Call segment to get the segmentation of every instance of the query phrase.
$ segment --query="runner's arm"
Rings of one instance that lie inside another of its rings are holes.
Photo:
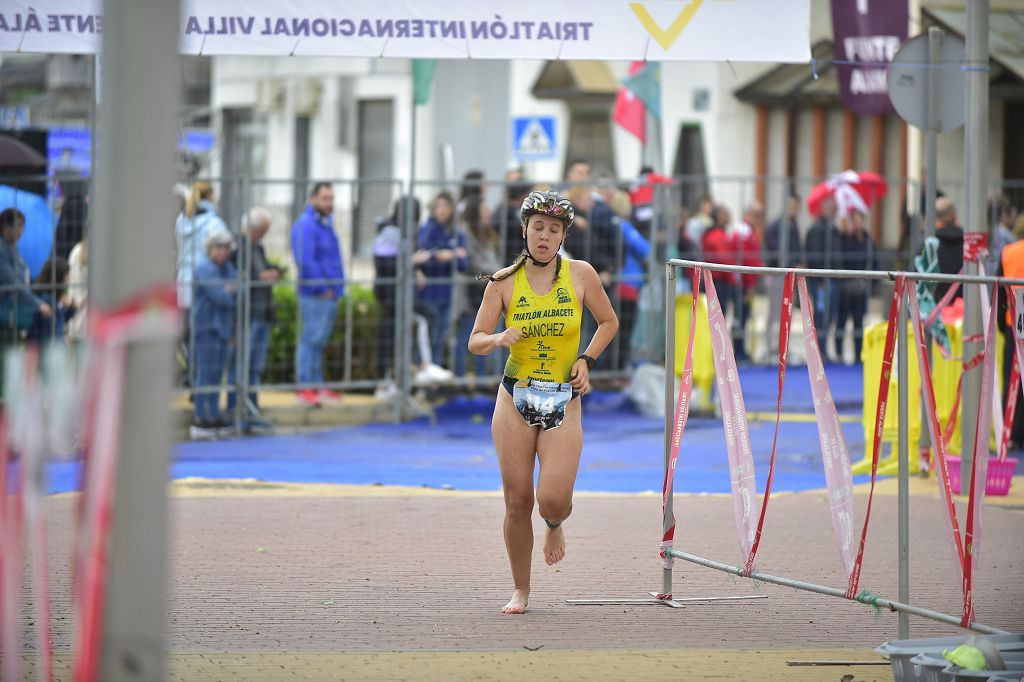
[[[597,330],[583,354],[596,359],[608,347],[618,330],[619,323],[607,294],[594,267],[585,261],[574,261],[580,265],[583,285],[583,302],[598,323]],[[573,367],[571,383],[575,389],[589,392],[589,369],[585,359],[578,359]]]
[[[488,282],[468,343],[468,350],[472,353],[478,355],[486,355],[501,347],[509,348],[523,336],[521,330],[511,327],[498,334],[493,333],[503,309],[503,301],[500,282]]]

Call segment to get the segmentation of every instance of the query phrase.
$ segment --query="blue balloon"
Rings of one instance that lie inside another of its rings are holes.
[[[0,211],[9,208],[16,208],[25,215],[25,230],[18,244],[18,250],[28,267],[34,280],[51,254],[54,245],[55,227],[55,218],[47,202],[45,197],[4,185],[0,185]]]

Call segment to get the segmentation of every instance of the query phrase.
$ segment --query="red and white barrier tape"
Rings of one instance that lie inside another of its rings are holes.
[[[1024,319],[1021,325],[1017,324],[1017,308],[1016,293],[1011,287],[1006,287],[1006,293],[1013,323],[1012,332],[1014,343],[1011,373],[1006,395],[1006,403],[1003,421],[1003,429],[999,444],[998,461],[1002,462],[1007,457],[1012,428],[1020,391],[1021,367],[1020,359],[1024,347],[1018,327],[1024,326]]]
[[[981,516],[986,483],[989,455],[989,434],[992,405],[984,396],[989,395],[995,383],[995,339],[997,331],[997,306],[991,305],[989,311],[984,360],[982,366],[982,379],[980,404],[974,439],[974,455],[972,463],[971,488],[968,503],[964,547],[965,555],[963,585],[965,597],[961,625],[967,627],[974,622],[973,597],[973,577],[981,544]]]
[[[113,514],[116,465],[119,448],[120,425],[124,392],[126,349],[132,341],[150,340],[176,336],[180,320],[173,286],[161,286],[145,292],[112,311],[104,312],[90,307],[90,330],[93,343],[88,371],[90,380],[86,404],[90,412],[86,440],[86,471],[80,524],[82,535],[76,562],[79,611],[79,623],[74,675],[78,682],[93,682],[98,674],[106,581],[108,540]]]
[[[714,284],[711,271],[705,271],[704,277],[707,294],[711,339],[730,470],[730,477],[733,494],[733,504],[741,555],[744,559],[749,556],[756,532],[756,522],[754,511],[756,492],[755,474],[744,402],[733,350],[732,340]]]
[[[667,552],[673,547],[674,533],[676,524],[674,514],[670,513],[668,504],[674,489],[674,478],[681,444],[687,421],[692,393],[694,339],[696,335],[696,324],[701,268],[694,268],[691,272],[692,300],[689,338],[682,372],[681,383],[677,401],[668,465],[663,483],[663,519],[666,530],[659,547],[659,554],[662,558],[664,570],[672,570],[674,559]],[[671,593],[659,593],[656,598],[665,600],[673,598]]]
[[[848,582],[851,575],[856,557],[853,528],[855,521],[851,463],[848,448],[826,375],[812,313],[813,308],[807,289],[805,278],[799,277],[798,284],[804,331],[804,348],[820,441],[833,528],[837,544]]]
[[[787,364],[787,358],[790,339],[793,295],[795,274],[790,270],[784,277],[781,305],[781,317],[778,342],[778,364],[777,409],[775,428],[769,465],[769,470],[753,543],[743,571],[744,575],[748,576],[753,572],[755,558],[762,534],[773,481],[781,418],[783,390]]]
[[[1011,286],[1006,289],[1012,313],[1012,330],[1014,341],[1014,357],[1018,371],[1018,380],[1020,376],[1019,372],[1024,368],[1024,289],[1017,286]],[[1012,429],[1012,410],[1007,409],[1010,416],[1006,421],[1005,432],[1007,439]],[[1018,392],[1012,389],[1014,409],[1019,398]],[[1000,454],[1000,462],[1006,458],[1006,448],[1002,448]]]
[[[925,413],[928,418],[928,427],[936,454],[937,474],[936,478],[945,509],[952,542],[953,556],[958,575],[962,580],[963,572],[964,552],[956,510],[953,500],[949,477],[947,456],[948,438],[940,433],[937,415],[934,389],[929,358],[921,320],[916,289],[911,286],[908,298],[908,308],[915,332],[919,368],[923,383],[922,395],[925,405]]]
[[[21,544],[22,512],[22,478],[15,474],[16,465],[8,443],[8,432],[6,415],[0,412],[0,508],[0,546],[4,547],[0,555],[0,652],[4,653],[1,670],[5,679],[22,680],[22,652],[20,634],[20,612],[22,593],[20,582],[22,562]]]
[[[849,578],[848,586],[845,595],[848,599],[856,599],[874,492],[887,402],[899,314],[902,304],[906,281],[904,275],[897,275],[891,301],[879,383],[879,389],[873,438],[871,477],[871,483],[865,518],[856,557]]]

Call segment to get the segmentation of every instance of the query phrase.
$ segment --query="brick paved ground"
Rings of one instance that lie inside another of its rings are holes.
[[[636,669],[636,679],[660,679],[667,669],[697,677],[699,669],[729,677],[730,665],[763,679],[841,679],[836,669],[799,670],[784,667],[784,658],[871,658],[871,648],[898,635],[895,614],[874,615],[868,607],[771,585],[757,586],[704,568],[677,561],[676,596],[747,594],[756,589],[769,598],[747,603],[692,605],[682,609],[633,606],[571,606],[565,598],[612,596],[637,597],[659,585],[660,498],[648,495],[579,495],[567,526],[568,558],[555,568],[545,566],[537,550],[529,614],[517,618],[497,612],[511,592],[501,530],[502,503],[499,495],[342,489],[344,494],[290,495],[293,489],[275,485],[243,495],[219,486],[212,491],[200,487],[170,500],[173,520],[168,644],[174,674],[181,679],[276,679],[275,670],[285,670],[290,679],[491,679],[504,665],[561,669],[560,679],[629,679],[615,671]],[[758,569],[838,587],[842,578],[824,496],[818,492],[775,496],[771,504]],[[978,620],[996,626],[1024,632],[1024,588],[1021,565],[1024,530],[1021,508],[985,507],[985,542],[976,590]],[[959,594],[937,497],[923,493],[912,500],[912,603],[958,614]],[[722,561],[739,561],[730,499],[722,496],[678,496],[678,547]],[[861,587],[887,596],[896,597],[896,497],[877,495]],[[70,643],[66,552],[53,549],[55,647],[65,653]],[[53,547],[67,548],[74,497],[58,496],[48,500]],[[914,618],[913,636],[956,634],[958,629]],[[850,669],[857,679],[886,679],[885,668]],[[377,652],[420,652],[417,656]],[[823,650],[848,647],[846,654]]]

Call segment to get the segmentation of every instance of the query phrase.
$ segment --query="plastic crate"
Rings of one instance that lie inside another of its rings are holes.
[[[1001,654],[1007,670],[993,671],[964,671],[950,663],[942,654],[920,653],[910,659],[915,668],[917,682],[953,682],[959,679],[986,679],[992,682],[996,679],[995,674],[1005,679],[1019,680],[1024,674],[1024,652],[1002,651]]]
[[[989,459],[985,491],[986,495],[1005,496],[1009,492],[1015,468],[1018,462],[1017,458],[1007,457],[1002,462],[995,458]],[[953,493],[960,494],[961,490],[960,457],[946,456],[949,473],[950,485]]]
[[[930,654],[936,656],[942,656],[944,650],[956,648],[967,640],[967,635],[962,636],[944,637],[888,641],[876,648],[876,652],[888,658],[895,682],[915,682],[919,679],[919,671],[911,659],[920,654]],[[1001,652],[1010,651],[1024,651],[1024,634],[984,635],[992,641]]]

